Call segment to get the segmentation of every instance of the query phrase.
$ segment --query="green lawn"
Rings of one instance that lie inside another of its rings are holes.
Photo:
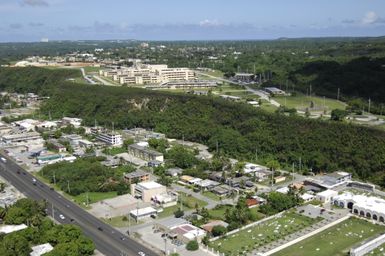
[[[240,255],[247,251],[247,252],[251,252],[252,250],[288,235],[313,224],[320,220],[318,219],[314,219],[292,212],[288,212],[281,217],[269,220],[263,223],[236,233],[227,237],[222,238],[215,241],[210,244],[211,247],[227,255]]]
[[[124,147],[115,147],[107,148],[103,150],[103,153],[110,155],[115,155],[127,152],[127,148],[123,146]]]
[[[196,203],[201,209],[201,207],[205,207],[208,203],[199,199],[196,198],[191,195],[187,195],[182,192],[179,192],[180,196],[179,195],[179,200],[182,200],[183,205],[191,209],[195,209]]]
[[[199,206],[199,208],[205,207],[207,204],[207,202],[200,200],[192,196],[189,196],[181,192],[178,193],[183,195],[181,196],[183,197],[179,197],[179,201],[181,199],[183,203],[183,211],[187,211],[190,210],[195,209],[195,205],[198,204]],[[172,216],[177,209],[179,209],[180,205],[180,203],[178,200],[178,204],[174,206],[168,207],[163,209],[163,211],[158,214],[158,218],[162,218]]]
[[[373,224],[365,220],[355,218],[351,218],[320,233],[302,241],[277,253],[273,256],[305,256],[309,255],[320,256],[339,256],[348,255],[348,251],[355,245],[369,238],[384,232],[385,231],[385,227],[383,226]]]
[[[210,191],[205,191],[201,194],[204,195],[206,197],[216,201],[220,201],[222,199],[217,195],[215,194]]]
[[[90,192],[88,193],[89,203],[90,204],[107,199],[116,197],[117,196],[117,192],[115,191],[111,191],[113,192]],[[73,200],[74,199],[76,203],[84,205],[87,203],[87,193],[83,193],[76,196],[73,196]]]
[[[172,206],[165,208],[163,208],[163,211],[159,213],[158,214],[158,218],[163,218],[168,217],[173,215],[175,211],[179,209],[180,206],[178,205],[174,205],[176,206]],[[184,207],[183,210],[190,210],[192,209],[188,208]]]
[[[89,66],[85,66],[87,67],[83,67],[86,73],[92,72],[96,72],[98,73],[101,68],[99,67]]]
[[[340,101],[334,100],[336,99],[325,98],[325,102],[323,97],[319,97],[315,96],[309,97],[308,96],[297,93],[297,95],[295,96],[279,96],[272,98],[284,106],[286,105],[289,108],[303,109],[310,108],[311,101],[313,101],[315,107],[321,108],[324,109],[324,105],[328,112],[334,109],[345,109],[346,105],[346,104]]]
[[[210,213],[211,218],[216,219],[224,220],[225,219],[224,215],[226,211],[226,209],[230,209],[229,210],[233,208],[233,206],[227,205],[218,205],[218,206],[214,208],[209,210],[209,215]]]

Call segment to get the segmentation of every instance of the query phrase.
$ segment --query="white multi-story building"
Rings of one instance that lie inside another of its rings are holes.
[[[151,65],[146,65],[138,64],[133,67],[129,67],[113,68],[105,70],[100,70],[100,75],[107,77],[111,77],[115,81],[119,81],[120,84],[155,84],[171,82],[176,81],[187,81],[195,79],[195,72],[187,68],[168,68],[168,66],[163,64]]]
[[[116,133],[111,132],[109,133],[100,133],[97,135],[97,139],[110,145],[115,146],[119,146],[123,144],[122,136],[121,135]]]

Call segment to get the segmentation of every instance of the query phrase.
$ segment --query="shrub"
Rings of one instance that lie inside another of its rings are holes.
[[[199,245],[197,241],[195,240],[191,240],[193,241],[188,242],[186,246],[186,249],[190,251],[195,251],[199,249]]]

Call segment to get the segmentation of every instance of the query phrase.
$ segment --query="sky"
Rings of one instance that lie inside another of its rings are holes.
[[[385,36],[385,0],[187,0],[85,0],[0,0],[0,42],[40,41],[43,37],[52,40],[96,40],[119,39],[156,40],[232,40],[255,39],[273,39],[283,37],[316,37],[339,36]]]

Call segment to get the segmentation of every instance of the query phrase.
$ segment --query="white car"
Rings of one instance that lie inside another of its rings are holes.
[[[65,218],[65,216],[61,214],[59,215],[60,219],[64,220]]]

